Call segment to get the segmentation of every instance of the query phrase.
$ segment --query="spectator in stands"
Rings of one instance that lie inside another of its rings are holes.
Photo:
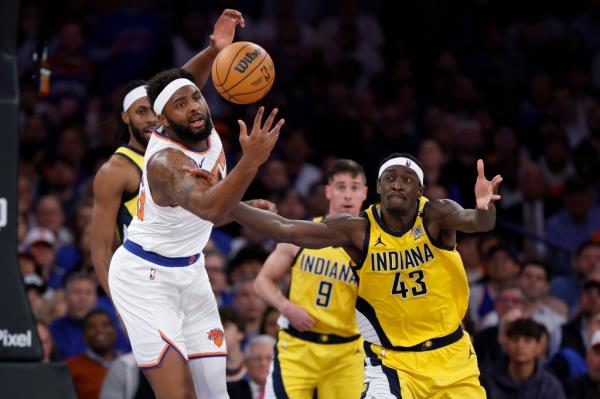
[[[211,286],[216,298],[218,306],[233,306],[233,296],[227,283],[226,257],[217,249],[213,249],[211,250],[205,250],[204,256],[205,258],[205,266]]]
[[[248,245],[239,250],[231,260],[229,264],[228,271],[229,278],[232,285],[235,286],[239,279],[245,276],[256,276],[262,267],[262,266],[268,255],[267,251],[259,245],[254,244],[252,245]]]
[[[561,299],[569,306],[569,311],[570,315],[574,314],[579,304],[581,289],[583,283],[589,274],[596,270],[600,270],[600,242],[588,240],[582,243],[577,249],[571,274],[562,276],[558,276],[552,279],[550,287],[550,294]]]
[[[36,219],[37,225],[51,230],[56,238],[56,243],[57,249],[63,245],[73,243],[73,238],[72,234],[66,226],[65,228],[65,215],[60,201],[58,197],[49,193],[40,198],[37,203],[36,210]]]
[[[35,264],[35,269],[34,273],[39,273],[45,282],[47,282],[51,271],[55,263],[55,246],[56,242],[54,233],[50,229],[42,227],[33,227],[27,234],[23,243],[23,247],[27,254],[31,256]]]
[[[242,319],[247,339],[259,333],[262,317],[267,307],[266,302],[261,299],[256,293],[254,289],[254,275],[247,275],[239,278],[234,288],[235,297],[234,300],[235,308]]]
[[[102,310],[92,310],[85,318],[82,323],[84,339],[86,344],[86,349],[84,354],[67,359],[67,364],[69,368],[77,393],[79,399],[97,399],[99,396],[103,381],[112,363],[118,355],[114,348],[114,346],[117,336],[115,326],[111,317],[108,313]]]
[[[47,324],[40,320],[36,320],[36,327],[39,339],[42,346],[43,356],[42,361],[46,363],[53,361],[57,361],[60,359],[58,353],[51,336],[50,330]]]
[[[273,337],[266,335],[256,335],[250,339],[245,350],[246,366],[248,370],[249,383],[252,394],[252,399],[260,399],[264,398],[265,386],[267,378],[269,374],[269,368],[273,360],[274,348],[276,341]]]
[[[265,311],[262,318],[260,329],[260,334],[269,335],[277,339],[278,332],[280,328],[278,324],[278,320],[281,314],[276,308],[269,306]]]
[[[235,309],[226,307],[218,309],[222,320],[227,346],[226,372],[227,390],[231,399],[239,398],[244,399],[252,397],[248,380],[247,369],[244,352],[242,350],[242,343],[245,337],[244,332],[244,326],[240,316]]]
[[[133,353],[126,353],[116,358],[112,363],[103,381],[99,398],[102,399],[154,399],[155,397],[150,385],[143,373],[138,367]]]
[[[457,249],[461,256],[470,286],[472,286],[482,279],[483,275],[483,266],[477,247],[481,236],[473,234],[462,234],[457,237]]]
[[[593,334],[589,347],[586,349],[586,363],[589,371],[577,378],[568,381],[565,386],[568,399],[589,399],[600,398],[600,329]]]
[[[584,354],[587,344],[585,335],[586,326],[591,317],[600,312],[600,271],[590,274],[584,284],[580,300],[580,312],[578,316],[562,327],[563,329],[561,347],[570,347],[578,351],[579,353]]]
[[[527,308],[525,313],[535,321],[545,326],[546,330],[549,332],[551,353],[558,349],[560,343],[558,336],[554,333],[567,321],[568,311],[568,306],[561,300],[549,295],[549,287],[550,271],[549,267],[540,261],[532,260],[524,262],[522,270],[519,278],[519,282],[527,298]]]
[[[50,328],[55,341],[63,358],[67,358],[80,355],[84,353],[86,349],[82,327],[84,318],[93,310],[96,305],[97,297],[97,286],[95,280],[89,275],[85,273],[77,272],[68,276],[65,285],[65,295],[67,306],[67,314],[63,317],[53,321]]]
[[[548,239],[562,246],[564,250],[555,252],[554,257],[556,270],[563,272],[568,272],[570,263],[569,251],[574,250],[582,243],[591,238],[594,233],[600,230],[600,207],[594,205],[594,200],[591,186],[586,182],[578,178],[573,178],[568,180],[565,186],[564,198],[566,207],[551,217],[548,221],[546,227],[546,235]]]
[[[519,398],[536,399],[565,399],[565,393],[559,381],[550,373],[544,370],[539,360],[543,348],[541,340],[544,333],[544,327],[531,319],[518,319],[509,325],[506,332],[507,338],[506,348],[507,356],[502,359],[491,372],[482,377],[482,384],[486,389],[489,399],[512,399]]]
[[[41,277],[36,274],[31,273],[23,276],[23,281],[28,300],[31,310],[33,314],[36,319],[41,319],[43,316],[43,312],[46,305],[43,297],[45,290],[45,285]]]
[[[494,303],[499,287],[508,284],[516,283],[520,270],[520,264],[516,257],[508,247],[502,244],[499,244],[489,249],[486,258],[486,276],[487,278],[473,287],[470,294],[470,303],[471,313],[478,329],[484,328],[498,324],[498,316],[494,311]]]
[[[495,304],[495,311],[500,321],[498,324],[486,328],[478,332],[474,336],[474,347],[477,354],[480,371],[488,370],[501,358],[503,351],[501,343],[503,342],[501,327],[505,327],[507,323],[524,316],[526,307],[526,298],[522,288],[518,285],[513,283],[500,287]]]

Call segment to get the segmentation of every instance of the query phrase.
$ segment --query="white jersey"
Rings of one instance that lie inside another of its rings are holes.
[[[201,253],[209,239],[213,226],[211,222],[200,218],[176,204],[169,206],[159,206],[153,200],[147,177],[147,164],[154,154],[164,149],[171,148],[182,152],[196,163],[199,168],[212,172],[220,179],[224,178],[226,174],[226,162],[221,140],[217,132],[213,129],[209,139],[209,148],[201,152],[188,148],[165,135],[157,132],[152,134],[147,147],[144,160],[144,169],[138,199],[138,213],[133,218],[128,230],[128,239],[137,244],[147,251],[153,252],[166,257],[186,257]]]

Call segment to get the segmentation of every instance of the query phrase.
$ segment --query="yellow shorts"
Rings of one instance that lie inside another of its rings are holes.
[[[364,353],[362,349],[362,339],[358,338],[346,343],[317,343],[304,340],[291,335],[285,331],[281,330],[278,336],[275,353],[267,383],[265,394],[265,398],[313,399],[316,390],[319,399],[351,399],[360,397],[364,379]]]
[[[405,352],[389,350],[373,344],[365,344],[366,359],[365,364],[365,381],[361,398],[370,399],[453,399],[486,399],[486,393],[479,381],[479,371],[476,356],[468,334],[466,332],[459,340],[449,345],[434,350],[418,352]]]

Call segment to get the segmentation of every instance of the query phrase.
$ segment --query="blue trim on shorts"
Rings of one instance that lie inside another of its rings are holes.
[[[274,363],[273,374],[272,376],[274,392],[277,399],[288,399],[288,396],[285,390],[282,377],[280,363],[278,357],[278,347],[279,337],[278,337],[274,347]]]
[[[147,261],[161,266],[170,267],[183,267],[191,265],[199,259],[200,255],[199,253],[189,257],[180,257],[174,258],[166,257],[154,252],[144,250],[141,246],[130,240],[126,240],[122,246],[133,254]]]

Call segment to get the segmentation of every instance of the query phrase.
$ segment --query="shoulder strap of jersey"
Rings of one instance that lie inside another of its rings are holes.
[[[141,176],[143,170],[144,164],[144,154],[138,150],[131,146],[127,145],[121,145],[115,152],[116,155],[122,156],[132,163],[136,168]]]

